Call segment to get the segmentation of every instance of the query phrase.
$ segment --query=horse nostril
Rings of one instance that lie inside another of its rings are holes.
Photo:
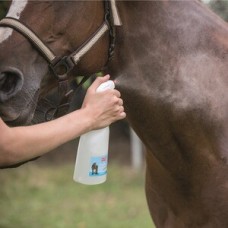
[[[7,100],[13,96],[19,91],[21,90],[23,83],[23,77],[22,73],[18,70],[13,68],[10,68],[6,70],[1,72],[0,75],[0,101],[2,102]]]

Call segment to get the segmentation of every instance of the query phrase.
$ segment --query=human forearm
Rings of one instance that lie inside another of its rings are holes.
[[[50,122],[32,126],[9,128],[5,129],[8,137],[5,137],[4,148],[2,148],[0,162],[2,164],[12,164],[27,160],[44,154],[64,143],[77,137],[86,132],[90,130],[91,124],[91,119],[87,112],[88,111],[83,109],[74,112]]]
[[[105,127],[111,124],[113,122],[125,118],[126,115],[124,111],[122,99],[120,97],[120,93],[116,90],[110,90],[97,93],[96,90],[100,84],[108,80],[109,76],[96,79],[94,83],[90,87],[87,92],[86,96],[81,109],[50,122],[31,126],[9,128],[0,118],[0,130],[1,134],[0,141],[0,166],[4,167],[25,161],[42,155],[64,143],[77,137],[86,132],[91,130]]]

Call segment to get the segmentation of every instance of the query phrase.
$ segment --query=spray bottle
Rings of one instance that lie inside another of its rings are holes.
[[[75,181],[84,184],[91,185],[100,184],[106,181],[107,175],[108,150],[109,142],[109,126],[101,129],[91,131],[81,136],[79,142],[75,166],[73,178]],[[115,85],[113,81],[109,80],[109,81],[103,83],[97,88],[96,92],[101,92],[110,89],[114,89]]]

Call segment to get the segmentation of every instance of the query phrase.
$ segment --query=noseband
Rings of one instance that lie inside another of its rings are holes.
[[[76,50],[67,56],[60,57],[55,55],[53,51],[47,46],[44,43],[29,27],[18,20],[14,18],[7,17],[3,18],[0,22],[0,27],[9,27],[16,30],[29,40],[46,60],[49,64],[50,69],[58,80],[59,88],[59,94],[64,96],[63,101],[59,102],[58,107],[62,106],[66,99],[73,90],[69,90],[68,81],[68,76],[71,70],[76,67],[81,58],[94,46],[107,31],[109,31],[109,45],[107,61],[108,63],[112,57],[114,52],[115,42],[115,26],[121,25],[118,14],[116,6],[115,0],[104,0],[105,10],[105,16],[104,21],[95,33],[90,37]],[[77,86],[78,87],[84,83],[90,76],[85,76]]]

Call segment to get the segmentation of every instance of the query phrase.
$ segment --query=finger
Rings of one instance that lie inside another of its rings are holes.
[[[117,98],[115,95],[113,98],[113,104],[120,106],[123,106],[123,100],[121,98]]]
[[[123,106],[123,100],[120,98],[119,97],[118,104],[121,106]]]
[[[125,112],[124,111],[124,107],[122,106],[121,105],[119,109],[119,113]]]
[[[127,113],[123,112],[119,114],[119,119],[123,119],[126,118],[126,114]]]
[[[121,93],[117,90],[115,89],[112,91],[113,95],[117,96],[118,98],[121,97]]]

